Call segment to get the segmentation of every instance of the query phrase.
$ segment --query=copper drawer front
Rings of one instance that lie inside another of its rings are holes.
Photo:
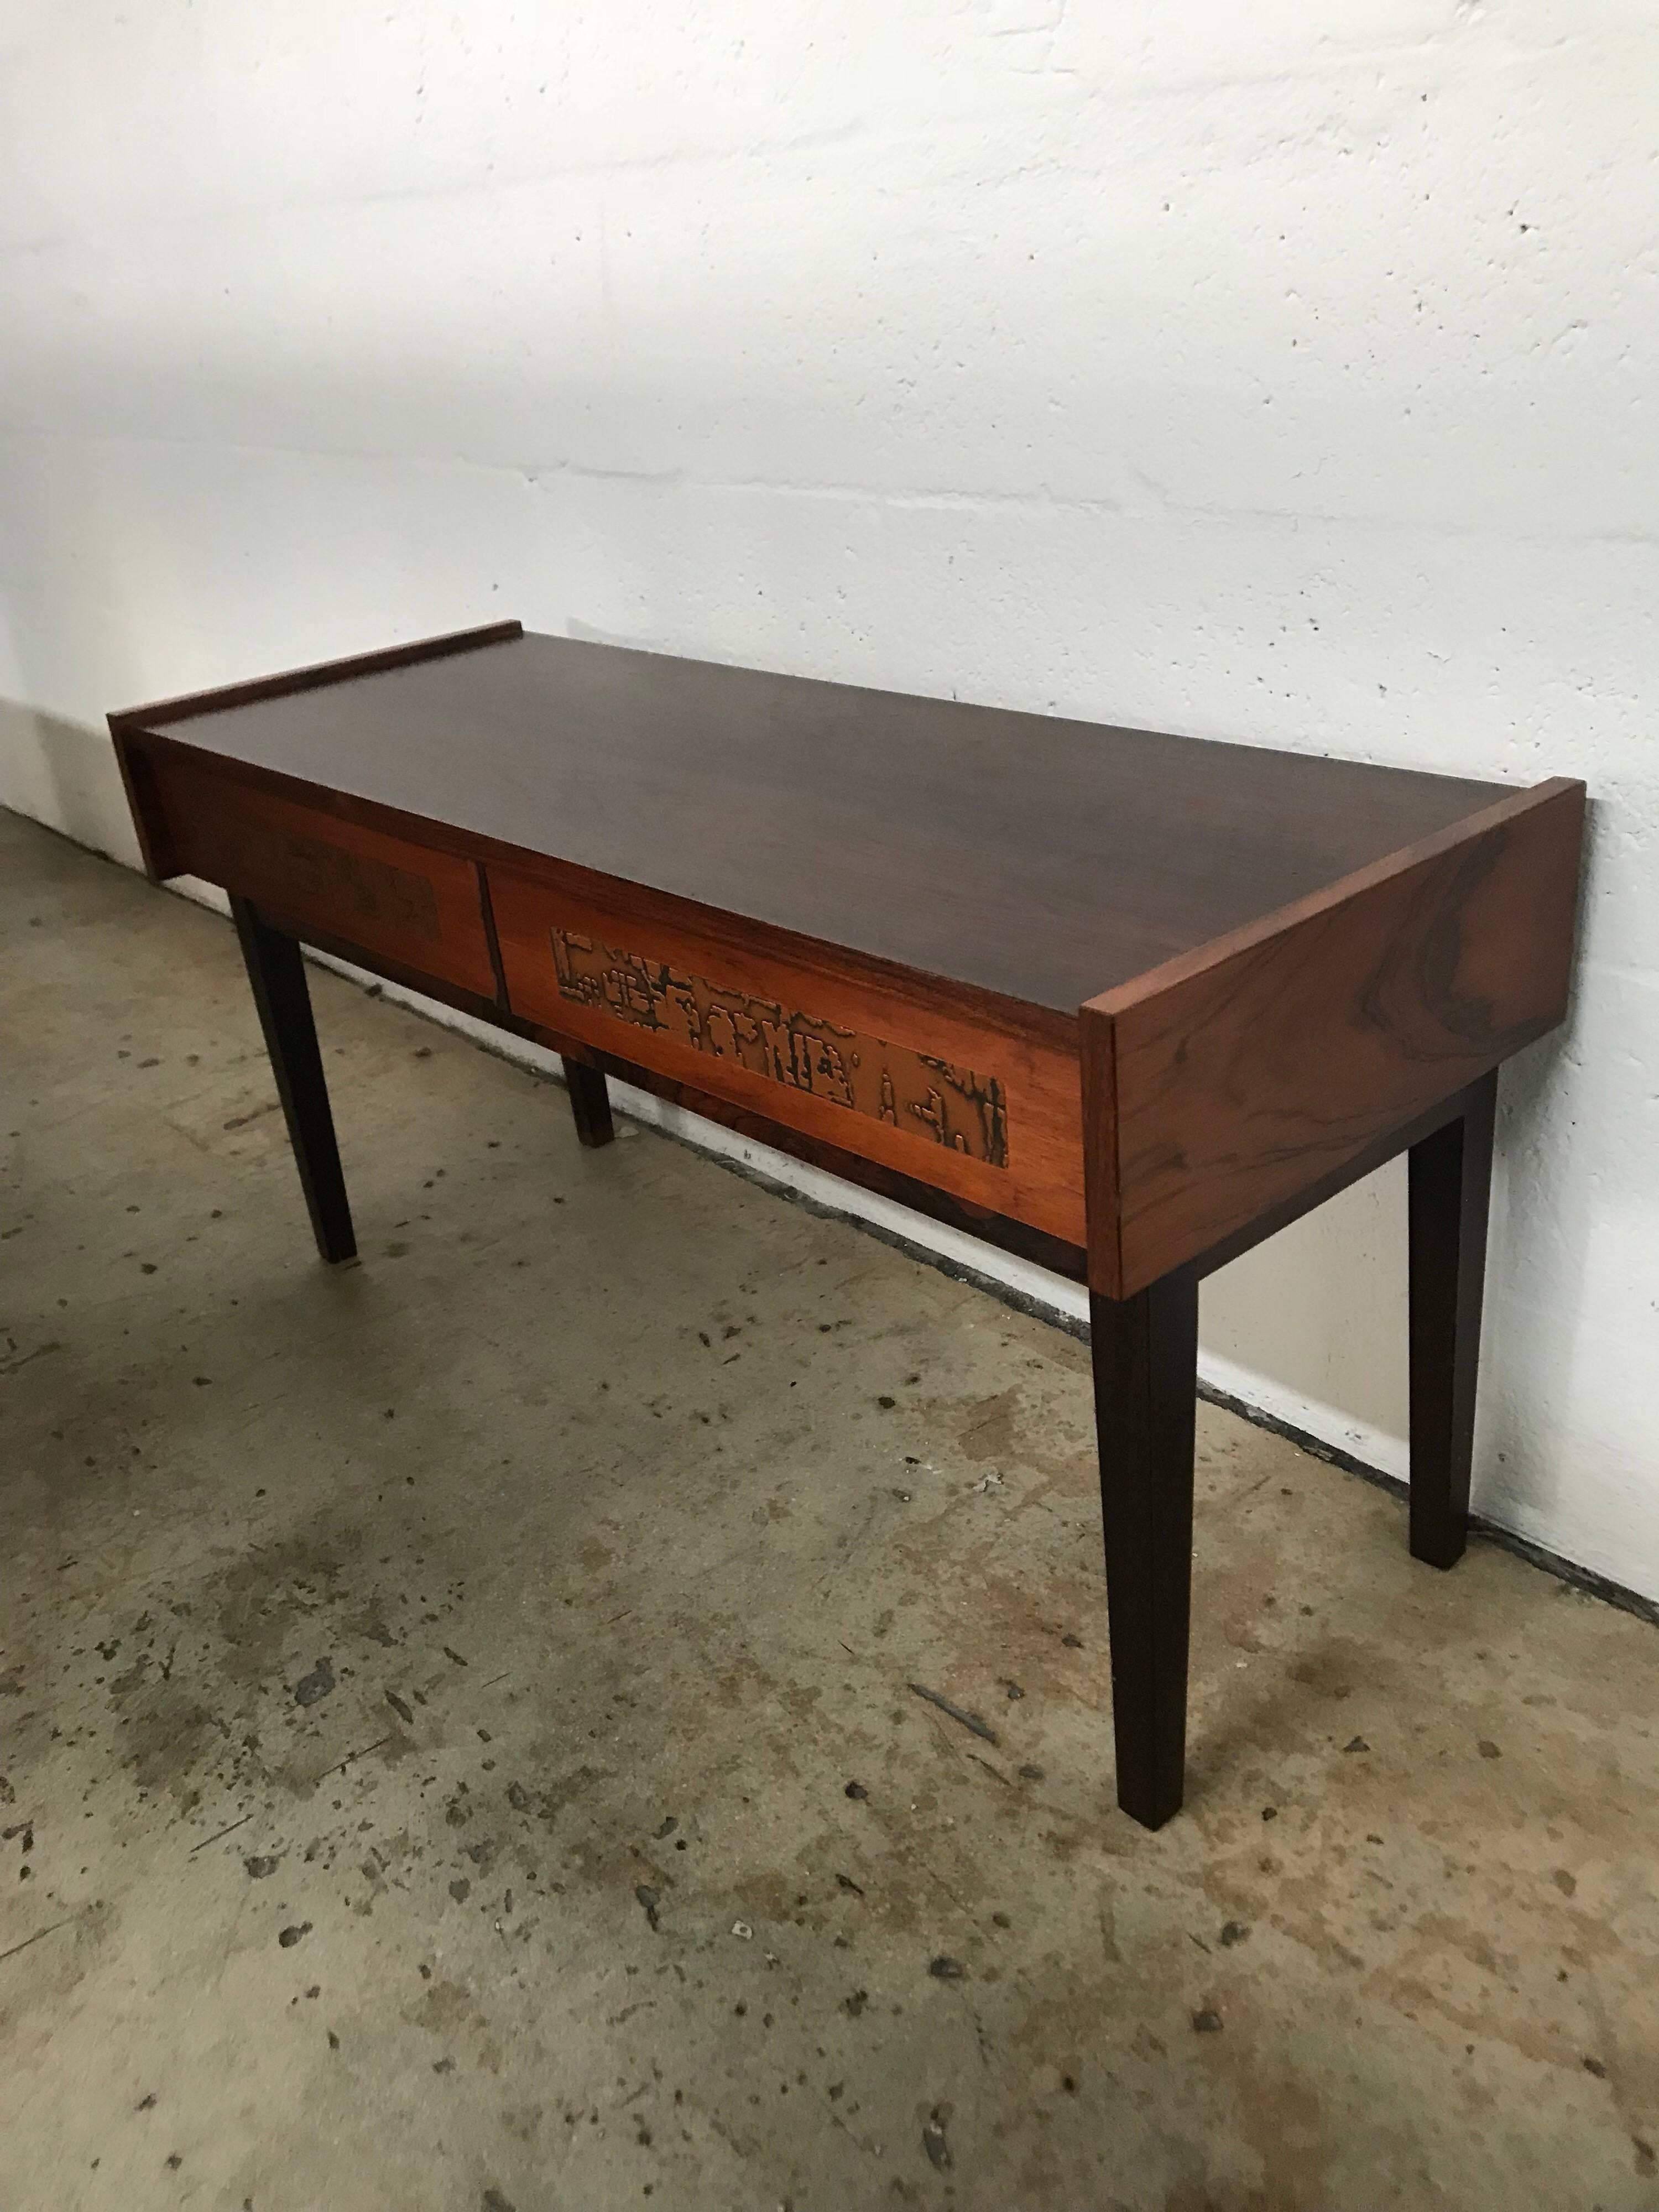
[[[157,749],[150,770],[179,868],[251,899],[276,922],[301,937],[333,940],[493,1000],[496,993],[477,866],[468,860],[267,793]]]
[[[1076,1243],[1083,1242],[1080,1095],[1076,1045],[1042,1038],[1026,1026],[981,1024],[945,994],[936,1004],[868,978],[768,950],[769,933],[734,925],[699,927],[647,894],[611,906],[493,865],[487,871],[504,976],[511,1010],[553,1032],[647,1068]]]

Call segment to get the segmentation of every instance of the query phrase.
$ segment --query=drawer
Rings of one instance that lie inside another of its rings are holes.
[[[979,1012],[971,994],[918,978],[914,994],[859,960],[650,893],[569,888],[490,864],[487,874],[506,990],[513,1012],[551,1030],[1075,1243],[1084,1242],[1079,1078],[1074,1024],[1054,1016],[1047,1037],[1034,1024]]]
[[[258,789],[158,745],[147,763],[148,777],[161,816],[173,869],[201,877],[252,900],[276,923],[300,937],[334,941],[494,1000],[498,989],[484,921],[479,873],[474,862]]]

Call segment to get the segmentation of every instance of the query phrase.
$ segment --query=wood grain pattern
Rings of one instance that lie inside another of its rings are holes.
[[[417,975],[436,977],[494,1002],[497,984],[482,909],[478,872],[473,863],[259,791],[205,767],[177,748],[152,749],[147,763],[161,834],[175,871],[194,873],[251,901],[279,927],[308,942],[325,935],[356,957],[391,957]]]
[[[884,961],[1074,1016],[1081,1002],[1472,815],[1502,793],[1490,784],[812,680],[529,634],[331,682],[279,680],[125,718],[242,764],[446,827],[481,858],[516,848]]]
[[[1584,798],[1583,785],[1559,781],[1504,799],[1470,820],[1215,945],[1087,1003],[1081,1016],[1085,1089],[1093,1103],[1109,1094],[1112,1110],[1098,1112],[1087,1167],[1091,1212],[1091,1283],[1111,1297],[1124,1297],[1201,1254],[1364,1152],[1377,1137],[1461,1090],[1563,1018],[1569,982]]]
[[[1021,1021],[1018,1009],[992,1011],[992,1002],[919,979],[909,991],[798,944],[635,890],[599,894],[490,866],[489,891],[511,1011],[850,1153],[865,1157],[1076,1247],[1083,1243],[1081,1105],[1073,1024],[1037,1012]]]

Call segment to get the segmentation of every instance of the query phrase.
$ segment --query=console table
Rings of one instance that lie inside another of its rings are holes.
[[[527,634],[506,623],[121,713],[109,718],[150,877],[200,876],[229,896],[320,1253],[337,1263],[356,1249],[299,945],[321,947],[562,1054],[579,1137],[591,1146],[611,1138],[610,1073],[1088,1285],[1103,1503],[1119,1804],[1151,1828],[1180,1808],[1183,1784],[1199,1279],[1394,1155],[1409,1149],[1411,1551],[1443,1569],[1465,1547],[1497,1066],[1563,1019],[1571,967],[1584,787],[1559,779],[1524,789],[830,684]]]

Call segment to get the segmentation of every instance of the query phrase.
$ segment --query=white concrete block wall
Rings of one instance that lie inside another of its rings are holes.
[[[1488,776],[1585,775],[1595,800],[1583,966],[1573,1024],[1504,1078],[1477,1503],[1536,1541],[1659,1597],[1659,769],[1649,720],[1659,681],[1654,366],[1659,339],[1658,16],[1631,0],[1350,0],[1340,9],[1202,0],[815,0],[426,6],[383,1],[9,0],[0,30],[0,798],[126,858],[133,849],[100,719],[106,707],[510,612],[533,625],[805,672]],[[1404,1467],[1403,1175],[1394,1170],[1231,1269],[1206,1290],[1206,1364],[1228,1386],[1396,1470]]]

